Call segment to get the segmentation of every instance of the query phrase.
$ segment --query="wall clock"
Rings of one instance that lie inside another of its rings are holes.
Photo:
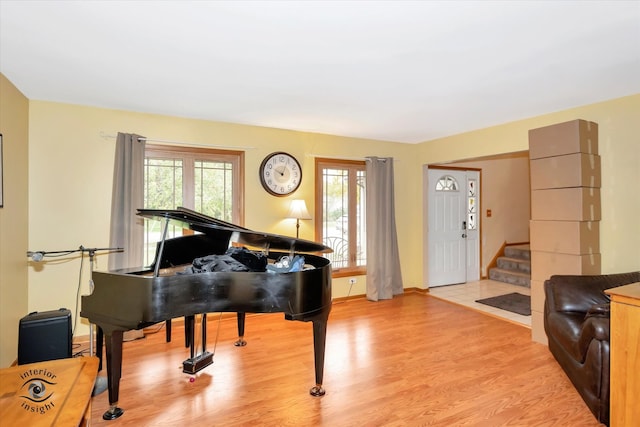
[[[295,192],[301,183],[302,173],[300,165],[296,159],[290,154],[283,152],[275,152],[266,156],[262,162],[259,169],[259,175],[261,183],[266,191],[275,196],[285,196]]]

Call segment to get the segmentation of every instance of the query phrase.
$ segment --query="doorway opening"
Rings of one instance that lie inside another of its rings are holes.
[[[478,254],[479,264],[475,270],[480,280],[488,279],[488,268],[506,244],[529,241],[530,200],[529,163],[529,151],[516,152],[454,161],[423,166],[423,183],[424,199],[423,214],[424,233],[423,240],[424,253],[423,263],[424,267],[423,276],[426,288],[446,283],[450,284],[477,281],[477,276],[470,274],[460,282],[460,278],[445,278],[439,281],[431,281],[432,262],[441,262],[430,252],[429,239],[432,230],[430,222],[430,206],[435,203],[435,196],[429,193],[430,185],[429,170],[439,170],[440,174],[430,180],[439,179],[444,171],[463,172],[471,171],[479,174],[477,190],[478,197],[475,204],[476,211]],[[463,214],[458,217],[450,220],[453,228],[457,232],[461,231]],[[474,254],[465,254],[465,258],[473,259]]]
[[[426,188],[428,201],[427,214],[428,244],[428,282],[430,287],[462,283],[480,280],[480,251],[478,214],[480,201],[480,172],[476,170],[447,169],[439,168],[428,168]]]

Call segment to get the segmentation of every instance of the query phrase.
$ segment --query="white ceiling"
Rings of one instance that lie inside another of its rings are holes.
[[[128,1],[24,1],[0,0],[0,71],[30,99],[50,101],[401,142],[414,143],[640,92],[640,1]]]

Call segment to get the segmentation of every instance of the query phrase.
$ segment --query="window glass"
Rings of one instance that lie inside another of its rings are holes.
[[[316,166],[316,173],[318,186],[316,199],[317,221],[316,231],[317,239],[333,249],[334,253],[325,255],[332,260],[332,269],[336,275],[363,274],[366,266],[366,224],[365,199],[366,175],[364,162],[317,159]]]

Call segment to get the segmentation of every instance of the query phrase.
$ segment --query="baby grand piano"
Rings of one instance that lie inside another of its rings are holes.
[[[164,221],[164,236],[158,244],[154,263],[149,268],[131,269],[93,273],[94,290],[90,295],[82,296],[80,315],[98,327],[97,352],[101,357],[103,336],[106,344],[106,358],[108,389],[110,408],[102,415],[105,420],[118,418],[124,412],[118,405],[122,360],[123,332],[185,316],[185,331],[188,327],[187,320],[196,315],[214,312],[236,312],[238,317],[239,345],[244,345],[244,313],[283,312],[286,319],[313,323],[315,371],[315,385],[309,393],[321,397],[325,392],[322,386],[327,321],[331,307],[331,267],[329,259],[313,254],[331,252],[330,248],[315,242],[249,230],[184,208],[172,210],[138,209],[138,216]],[[216,271],[193,274],[176,273],[195,258],[224,253],[231,246],[240,246],[258,250],[273,260],[285,255],[303,254],[306,268],[297,272]],[[166,231],[171,222],[198,233],[166,240]],[[206,341],[205,322],[203,321],[203,341]]]

